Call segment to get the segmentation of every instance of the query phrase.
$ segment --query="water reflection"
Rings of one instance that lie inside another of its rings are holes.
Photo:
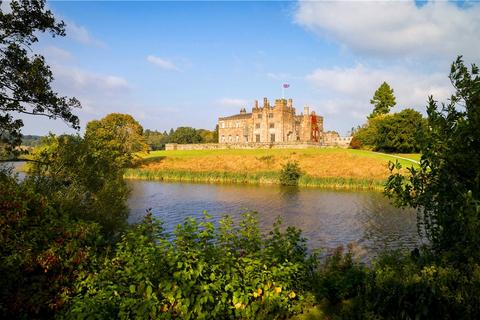
[[[332,248],[352,242],[357,243],[361,252],[370,258],[385,249],[413,248],[419,241],[416,230],[416,218],[413,210],[402,210],[392,207],[389,202],[382,194],[374,192],[348,192],[326,191],[317,189],[291,188],[267,186],[190,184],[180,183],[164,183],[145,181],[128,181],[133,190],[129,202],[131,210],[130,222],[137,222],[145,213],[147,208],[151,208],[153,213],[164,221],[167,230],[171,230],[187,216],[201,218],[205,209],[217,220],[224,214],[228,214],[238,221],[242,212],[248,209],[259,211],[260,226],[264,232],[269,230],[277,216],[281,216],[286,225],[292,225],[302,229],[310,248]]]

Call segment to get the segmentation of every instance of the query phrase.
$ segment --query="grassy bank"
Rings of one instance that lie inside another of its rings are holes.
[[[124,178],[167,181],[218,183],[279,184],[279,173],[283,165],[289,161],[294,161],[298,162],[303,174],[299,182],[299,186],[349,190],[381,190],[384,182],[389,175],[388,162],[398,160],[405,167],[418,165],[414,162],[401,155],[390,155],[361,150],[341,149],[336,148],[316,149],[293,149],[219,150],[165,151],[156,151],[144,156],[136,167],[127,170]]]

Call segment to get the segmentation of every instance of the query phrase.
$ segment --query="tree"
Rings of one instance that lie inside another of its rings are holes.
[[[120,167],[124,167],[132,164],[136,152],[148,152],[148,146],[143,135],[143,128],[133,117],[127,114],[112,113],[100,120],[95,120],[88,123],[86,128],[85,137],[94,148],[98,150],[106,149],[110,151],[113,157]]]
[[[174,143],[185,144],[199,143],[202,142],[202,138],[196,129],[189,127],[178,127],[170,136],[170,142]]]
[[[375,149],[387,152],[393,152],[406,153],[419,152],[424,134],[426,125],[425,120],[420,113],[412,109],[405,109],[400,112],[391,115],[387,115],[377,123],[375,140],[374,141]]]
[[[2,67],[0,71],[0,147],[11,153],[21,142],[21,130],[24,122],[18,118],[18,114],[37,115],[55,119],[60,118],[76,129],[79,129],[79,120],[72,112],[72,108],[80,108],[80,102],[75,98],[60,97],[51,87],[53,76],[49,67],[45,62],[44,57],[38,54],[32,54],[32,45],[38,42],[38,36],[40,32],[48,32],[53,36],[65,36],[65,25],[63,21],[57,22],[50,10],[45,10],[45,0],[24,0],[10,2],[11,12],[7,13],[0,10],[0,63]]]
[[[428,127],[419,168],[410,168],[410,175],[406,176],[398,172],[390,176],[386,188],[386,194],[393,198],[398,205],[417,208],[421,228],[431,242],[433,251],[456,263],[480,262],[480,240],[480,85],[479,68],[473,64],[470,69],[465,66],[460,56],[452,65],[449,77],[456,91],[451,97],[448,103],[442,103],[441,108],[431,95],[427,107]],[[398,163],[390,169],[400,168]]]
[[[375,117],[379,115],[387,114],[392,107],[396,105],[395,97],[393,93],[393,89],[384,81],[380,86],[375,92],[373,98],[369,101],[374,107],[373,112],[367,117],[370,119]]]

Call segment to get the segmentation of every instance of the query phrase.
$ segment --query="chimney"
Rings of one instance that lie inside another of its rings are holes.
[[[290,97],[290,99],[288,99],[287,103],[287,107],[291,108],[292,106],[293,108],[293,101]]]
[[[265,101],[263,103],[263,107],[268,107],[269,105],[268,99],[266,97],[262,100]]]
[[[258,109],[258,100],[254,100],[254,108],[257,109]]]

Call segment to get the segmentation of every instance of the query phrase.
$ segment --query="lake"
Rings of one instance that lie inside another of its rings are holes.
[[[128,180],[128,184],[133,188],[129,201],[131,223],[139,221],[149,207],[154,215],[164,221],[167,231],[171,231],[188,216],[201,218],[205,209],[218,221],[223,215],[228,214],[237,222],[240,218],[240,214],[246,210],[258,210],[260,226],[264,232],[268,232],[277,216],[282,217],[285,225],[291,225],[300,228],[307,239],[309,248],[332,248],[354,242],[356,254],[362,259],[368,260],[384,249],[414,248],[420,241],[417,232],[415,211],[394,208],[382,194],[377,192],[350,192],[328,191],[320,189],[292,188],[273,186],[171,183],[135,180]]]

